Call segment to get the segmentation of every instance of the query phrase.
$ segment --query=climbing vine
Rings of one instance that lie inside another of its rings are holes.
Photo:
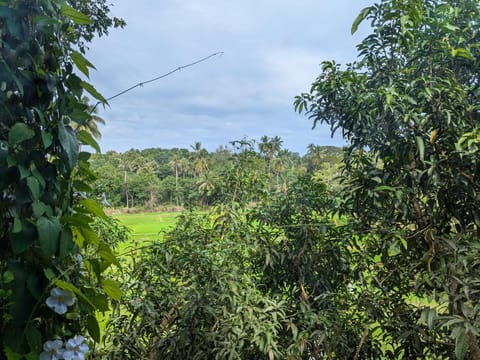
[[[109,299],[120,299],[121,293],[116,282],[107,278],[104,271],[111,266],[121,267],[110,247],[96,235],[90,224],[97,217],[106,218],[97,202],[87,197],[96,176],[90,169],[88,161],[90,154],[81,148],[87,145],[99,152],[99,147],[89,132],[79,129],[93,119],[81,97],[87,94],[103,104],[107,102],[88,81],[89,71],[94,66],[85,58],[86,44],[95,34],[104,35],[111,25],[123,26],[123,20],[109,18],[105,1],[89,1],[29,0],[25,1],[0,1],[0,325],[1,358],[16,359],[34,359],[79,358],[90,350],[101,338],[95,312],[109,310]]]

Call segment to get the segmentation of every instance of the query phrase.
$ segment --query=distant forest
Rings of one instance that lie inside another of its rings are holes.
[[[265,191],[287,191],[291,183],[301,175],[307,175],[315,181],[325,183],[329,192],[337,192],[340,186],[336,178],[339,174],[343,157],[342,148],[331,146],[308,145],[306,154],[302,156],[282,147],[283,141],[278,137],[263,136],[260,140],[244,140],[232,142],[229,146],[220,146],[212,153],[203,148],[201,142],[195,142],[189,149],[183,148],[164,149],[154,148],[139,150],[132,149],[122,153],[114,151],[92,155],[90,161],[92,169],[97,173],[98,178],[94,184],[94,194],[111,207],[133,208],[147,210],[162,210],[174,208],[203,207],[223,202],[230,197],[234,201],[246,196],[251,198],[242,200],[255,201],[255,195],[265,187]],[[256,191],[250,191],[240,194],[234,192],[237,187],[232,183],[240,171],[244,173],[241,178],[247,183],[241,187]]]

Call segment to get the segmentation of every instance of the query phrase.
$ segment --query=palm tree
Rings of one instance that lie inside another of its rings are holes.
[[[89,98],[85,96],[81,97],[81,101],[86,107],[85,112],[91,115],[86,121],[82,122],[75,121],[73,128],[77,131],[84,130],[91,134],[95,139],[99,140],[101,137],[101,133],[98,127],[98,124],[105,125],[105,120],[98,115],[98,108],[89,104]]]
[[[267,160],[268,166],[268,172],[271,176],[271,163],[272,159],[278,155],[281,150],[281,146],[283,142],[280,137],[276,136],[271,138],[265,135],[260,138],[261,142],[258,145],[260,153],[264,154]]]
[[[175,185],[176,195],[176,199],[177,207],[179,204],[179,192],[178,181],[180,168],[182,165],[182,159],[177,156],[176,156],[169,162],[169,166],[171,166],[175,171]]]
[[[198,187],[198,190],[202,196],[202,205],[207,205],[208,201],[208,196],[212,193],[215,188],[215,187],[208,173],[207,173],[202,174],[202,175],[197,183]]]

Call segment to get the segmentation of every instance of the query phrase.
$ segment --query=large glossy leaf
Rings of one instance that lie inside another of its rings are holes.
[[[66,156],[70,170],[74,168],[76,164],[78,158],[79,144],[74,131],[71,127],[65,125],[61,121],[58,126],[59,135],[59,139],[62,147]]]
[[[37,221],[36,225],[40,243],[40,247],[45,256],[50,257],[56,253],[58,249],[61,227],[60,223],[56,217],[40,217]]]

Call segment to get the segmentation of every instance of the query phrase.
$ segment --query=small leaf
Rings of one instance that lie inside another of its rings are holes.
[[[363,20],[369,15],[373,8],[373,7],[370,6],[363,9],[354,21],[351,28],[351,34],[353,35],[358,29],[358,27]]]
[[[100,342],[100,328],[98,322],[94,316],[91,316],[87,318],[87,329],[90,335],[95,342]]]
[[[91,19],[86,15],[80,12],[69,6],[65,3],[63,3],[61,7],[61,13],[67,17],[74,21],[75,24],[80,25],[88,25],[92,23]]]
[[[90,84],[86,82],[82,81],[80,84],[80,86],[84,89],[91,95],[96,99],[105,104],[107,103],[107,100]]]
[[[118,301],[121,299],[122,293],[122,292],[117,282],[116,282],[112,280],[105,279],[102,283],[105,293],[113,299]]]
[[[23,123],[18,122],[13,125],[8,134],[8,141],[10,145],[12,145],[17,144],[30,139],[34,137],[35,133],[34,131],[25,124]]]
[[[89,77],[89,67],[95,69],[94,65],[87,60],[81,53],[74,51],[71,55],[72,60],[80,71],[88,77]]]
[[[416,136],[416,141],[419,153],[420,159],[422,161],[424,161],[424,153],[425,155],[424,148],[424,142],[422,137],[420,136]]]

